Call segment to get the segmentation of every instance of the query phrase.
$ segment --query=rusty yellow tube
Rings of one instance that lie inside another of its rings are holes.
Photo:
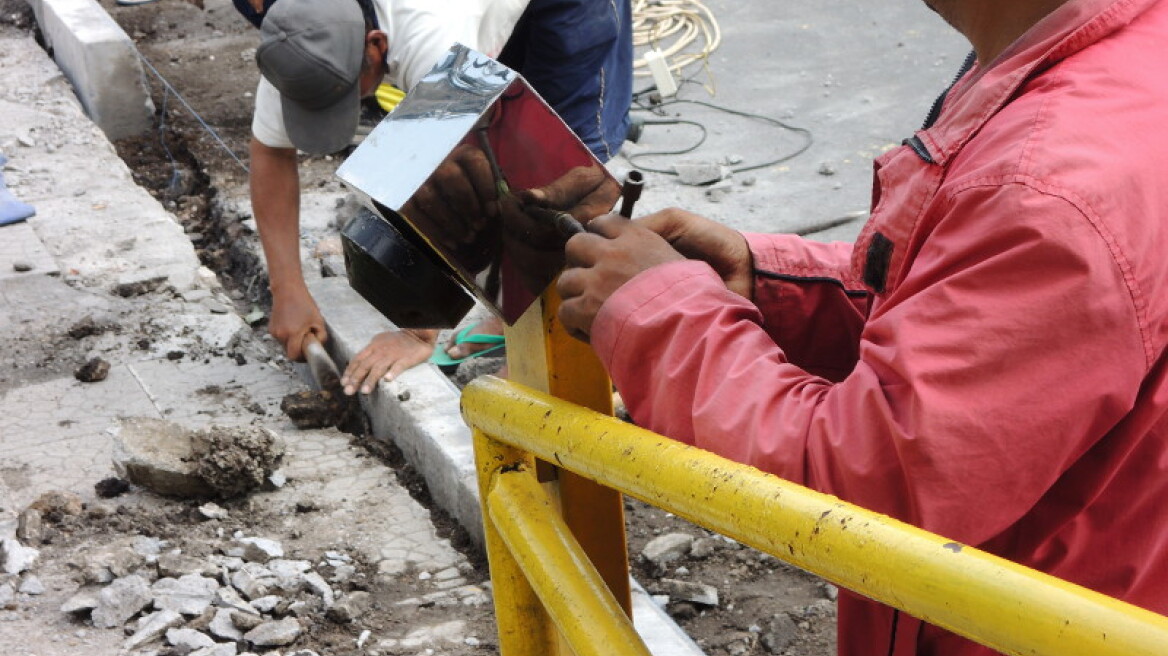
[[[662,436],[505,381],[484,376],[465,388],[461,407],[468,423],[511,445],[773,555],[849,589],[1007,654],[1034,656],[1080,654],[1096,656],[1161,656],[1168,653],[1168,618],[963,545]]]
[[[485,504],[495,528],[542,603],[545,610],[577,656],[604,656],[608,655],[651,656],[614,595],[574,538],[570,530],[532,474],[524,468],[497,474]]]

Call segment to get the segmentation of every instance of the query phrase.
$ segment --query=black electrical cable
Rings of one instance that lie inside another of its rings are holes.
[[[646,107],[642,102],[642,97],[647,95],[651,97],[657,90],[655,84],[633,94],[633,101],[637,108],[661,116],[665,107],[677,104],[694,104],[730,114],[767,123],[786,131],[801,135],[804,142],[794,151],[773,159],[761,163],[734,167],[730,169],[732,173],[741,173],[777,165],[795,158],[808,150],[813,143],[812,133],[808,129],[788,124],[780,120],[763,115],[731,108],[705,101],[676,98],[668,100],[655,102]],[[677,175],[677,171],[650,167],[638,162],[643,158],[658,156],[684,154],[694,151],[704,143],[708,134],[704,125],[697,121],[685,119],[644,120],[644,125],[659,125],[682,124],[697,126],[701,131],[701,137],[695,144],[679,150],[642,152],[628,156],[629,163],[642,170],[669,175]],[[691,79],[684,79],[681,84],[696,83]]]

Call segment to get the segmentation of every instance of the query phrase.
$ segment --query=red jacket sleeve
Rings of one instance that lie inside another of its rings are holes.
[[[593,328],[593,344],[639,425],[975,546],[989,539],[1025,514],[1056,480],[1130,408],[1147,366],[1134,309],[1121,269],[1094,226],[1065,200],[1018,185],[974,187],[959,194],[917,253],[901,285],[874,303],[854,346],[858,357],[851,372],[835,384],[797,365],[765,327],[765,316],[775,323],[773,300],[763,293],[756,299],[763,309],[728,291],[707,264],[692,261],[666,264],[640,274],[604,304]],[[1009,217],[987,230],[986,217]]]

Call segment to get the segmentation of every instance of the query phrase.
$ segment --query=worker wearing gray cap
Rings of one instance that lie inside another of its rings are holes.
[[[262,74],[256,93],[251,146],[251,199],[268,267],[273,304],[268,328],[292,360],[302,360],[305,337],[328,340],[323,318],[304,281],[299,256],[299,192],[297,151],[320,156],[348,147],[357,129],[361,98],[371,95],[384,78],[403,90],[418,82],[455,42],[497,58],[507,49],[520,61],[547,68],[549,62],[563,61],[563,66],[533,71],[548,78],[543,90],[539,79],[528,80],[603,160],[615,153],[627,132],[631,87],[631,11],[627,0],[615,3],[604,0],[442,0],[279,0],[267,3],[247,0],[260,24],[262,40],[255,56]],[[348,391],[370,392],[376,379],[391,378],[428,358],[433,350],[438,330],[410,330],[380,333],[350,363]],[[564,29],[596,35],[593,39],[561,38]],[[588,84],[593,77],[604,83]]]

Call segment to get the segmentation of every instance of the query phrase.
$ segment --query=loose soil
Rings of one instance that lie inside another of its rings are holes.
[[[226,209],[220,195],[245,193],[247,183],[246,166],[253,93],[258,74],[253,55],[259,34],[224,0],[207,0],[203,8],[181,0],[165,0],[138,6],[117,6],[113,0],[100,1],[131,37],[145,58],[167,81],[147,71],[157,113],[157,132],[114,144],[136,179],[180,219],[202,261],[219,275],[243,315],[268,301],[254,236],[245,225],[246,215]],[[718,607],[673,601],[666,608],[685,630],[711,656],[778,653],[793,656],[827,656],[835,651],[834,589],[812,576],[643,503],[629,500],[626,505],[632,574],[652,593],[659,591],[661,577],[711,584],[719,590]],[[342,546],[314,544],[298,532],[288,533],[287,513],[313,513],[315,508],[264,509],[244,499],[234,503],[232,518],[225,523],[200,521],[194,502],[140,501],[113,504],[54,524],[42,549],[44,562],[69,562],[79,550],[137,533],[155,535],[193,552],[232,530],[288,540],[290,549],[304,558],[319,558],[318,550]],[[118,307],[95,319],[87,317],[40,338],[23,353],[30,370],[75,368],[85,348],[75,347],[75,357],[61,359],[56,350],[110,330],[140,333],[139,341],[149,344],[150,327],[118,320],[133,314]],[[639,555],[653,537],[678,532],[705,539],[708,553],[689,554],[660,570]],[[295,646],[329,654],[354,654],[354,627],[321,622]],[[361,625],[383,635],[393,628],[440,622],[446,610],[439,607],[418,607],[408,612],[377,609]],[[416,497],[428,502],[426,487],[391,445],[377,444],[376,449]],[[468,552],[477,572],[467,578],[480,581],[486,577],[484,561],[449,518],[432,508],[441,533]],[[336,165],[335,158],[302,158],[302,186],[328,184]],[[379,598],[399,598],[416,594],[415,583],[368,576],[364,585]],[[491,653],[496,649],[490,628],[479,647],[453,647],[445,654]],[[190,106],[217,135],[212,135],[186,107]],[[489,627],[489,609],[474,620]],[[271,344],[256,339],[253,348]]]

